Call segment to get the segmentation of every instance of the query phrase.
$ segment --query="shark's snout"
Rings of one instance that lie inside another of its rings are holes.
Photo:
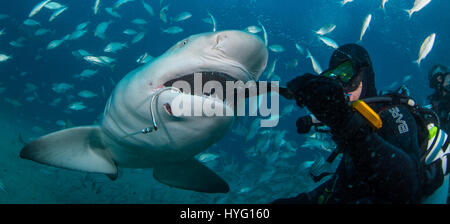
[[[224,53],[227,57],[232,59],[244,66],[247,71],[251,74],[253,79],[257,79],[264,70],[267,64],[268,56],[268,52],[262,40],[258,36],[240,31],[232,30],[230,31],[226,31],[220,32],[215,35],[216,44],[214,48]]]

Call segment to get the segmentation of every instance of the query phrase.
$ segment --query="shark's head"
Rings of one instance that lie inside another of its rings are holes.
[[[211,72],[224,73],[237,80],[247,81],[258,79],[266,66],[268,58],[268,52],[264,44],[259,37],[245,32],[232,30],[234,31],[227,31],[194,35],[178,42],[164,54],[160,58],[159,63],[177,63],[179,66],[164,69],[162,73],[158,74],[158,84],[163,84],[169,81],[197,72]]]
[[[150,144],[152,151],[166,152],[173,152],[173,158],[192,156],[204,150],[224,136],[234,121],[233,110],[233,105],[213,96],[212,90],[203,92],[201,87],[208,81],[216,81],[213,85],[220,85],[226,90],[226,81],[241,81],[245,82],[257,79],[265,69],[268,58],[268,51],[260,38],[254,35],[239,31],[225,31],[221,32],[198,34],[180,41],[155,60],[127,76],[114,91],[125,93],[123,100],[126,108],[135,108],[132,115],[139,115],[136,119],[126,125],[131,131],[149,124],[149,110],[151,99],[154,99],[153,109],[155,121],[158,126],[158,132],[149,134],[155,138],[144,135],[132,136],[140,145],[145,146]],[[164,89],[170,88],[183,81],[189,85],[190,91],[186,88],[182,88],[183,93]],[[203,80],[198,83],[194,80],[200,75]],[[141,100],[145,101],[138,105],[132,105]],[[216,115],[218,111],[222,111],[223,116]],[[205,111],[206,107],[214,110]],[[226,96],[225,90],[222,95]],[[116,123],[118,119],[114,119]]]
[[[238,80],[245,81],[257,79],[266,66],[268,52],[261,40],[255,36],[238,31],[227,31],[223,32],[195,35],[178,43],[164,54],[151,63],[131,72],[117,85],[106,106],[102,126],[78,127],[55,132],[40,138],[26,145],[21,152],[21,157],[52,166],[82,171],[108,174],[110,178],[117,178],[117,166],[136,168],[154,168],[153,174],[156,179],[170,186],[210,193],[224,193],[230,191],[227,183],[211,170],[192,157],[202,151],[223,137],[234,120],[234,116],[219,116],[205,112],[203,105],[214,105],[215,111],[231,112],[233,107],[210,96],[196,93],[172,91],[175,81],[185,81],[192,84],[194,73],[207,74],[206,80],[217,80],[219,84],[229,80]],[[175,104],[178,100],[186,106],[188,115],[177,114]],[[152,125],[152,116],[157,125],[157,129],[150,133],[145,134],[140,131]]]

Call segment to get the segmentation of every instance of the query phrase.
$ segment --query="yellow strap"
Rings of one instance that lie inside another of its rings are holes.
[[[379,115],[367,104],[363,101],[362,100],[358,100],[352,103],[352,108],[359,112],[372,126],[378,130],[379,129],[381,129],[382,125],[382,121]]]

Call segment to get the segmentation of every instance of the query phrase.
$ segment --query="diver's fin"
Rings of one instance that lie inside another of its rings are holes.
[[[104,147],[101,140],[101,129],[97,126],[88,126],[86,127],[79,127],[63,130],[46,135],[26,145],[22,150],[20,154],[21,158],[32,160],[40,163],[57,167],[87,172],[110,174],[117,174],[117,169],[108,152]]]
[[[229,191],[229,187],[227,183],[220,177],[207,167],[200,162],[192,158],[184,161],[158,167],[155,166],[153,176],[159,181],[170,186],[184,189],[207,193],[226,193]]]

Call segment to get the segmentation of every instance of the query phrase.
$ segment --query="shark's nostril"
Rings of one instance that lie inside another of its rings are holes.
[[[165,110],[168,114],[173,116],[173,113],[171,107],[169,103],[165,103],[167,104],[164,104],[164,108]]]

